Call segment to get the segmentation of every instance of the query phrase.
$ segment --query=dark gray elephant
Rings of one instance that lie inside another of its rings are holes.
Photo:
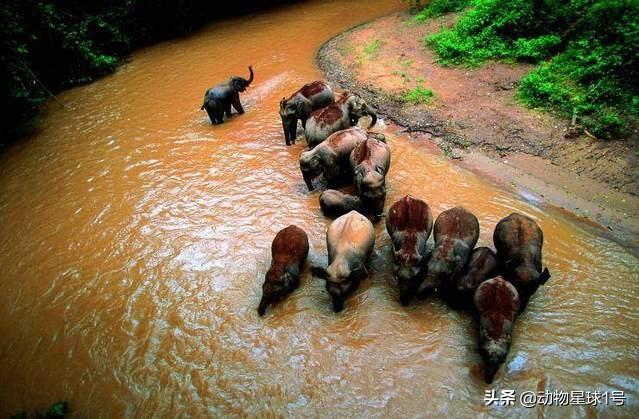
[[[303,129],[306,129],[306,122],[312,111],[319,109],[334,103],[335,97],[330,85],[323,81],[314,81],[304,85],[304,86],[287,98],[282,98],[280,105],[280,113],[287,146],[295,143],[297,132],[297,121],[301,120]]]
[[[227,81],[217,85],[207,90],[205,94],[204,101],[201,109],[207,112],[212,123],[215,124],[221,124],[224,120],[224,116],[230,117],[231,113],[231,105],[235,108],[239,114],[243,114],[244,110],[240,102],[239,93],[245,91],[248,86],[252,83],[254,76],[252,66],[249,66],[250,76],[248,80],[242,77],[236,76],[232,77]]]

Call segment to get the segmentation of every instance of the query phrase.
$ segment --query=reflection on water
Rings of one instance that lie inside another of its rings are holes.
[[[280,98],[320,75],[314,63],[314,53],[325,39],[354,24],[404,7],[394,0],[356,2],[313,1],[242,19],[217,23],[193,36],[142,50],[118,74],[59,95],[67,107],[50,111],[39,134],[3,154],[0,163],[0,260],[2,268],[0,303],[0,414],[45,407],[57,399],[67,399],[76,414],[98,417],[157,414],[167,416],[303,414],[396,416],[481,414],[505,416],[535,414],[520,406],[499,408],[483,406],[484,389],[472,318],[451,310],[436,300],[401,308],[391,271],[391,245],[382,222],[378,226],[370,277],[348,301],[346,311],[334,315],[322,282],[312,279],[306,265],[300,289],[261,320],[256,314],[263,276],[269,264],[271,240],[279,229],[294,222],[306,230],[311,242],[310,263],[326,263],[325,232],[329,221],[319,214],[318,191],[308,194],[297,165],[304,143],[286,148],[277,111]],[[554,277],[537,293],[515,327],[513,349],[497,380],[496,389],[537,390],[624,390],[629,398],[627,407],[538,408],[537,414],[580,417],[597,412],[620,417],[638,409],[638,261],[615,244],[594,236],[552,211],[532,205],[437,156],[390,125],[383,129],[393,153],[387,206],[408,192],[428,201],[436,215],[451,206],[465,205],[478,216],[482,229],[479,245],[491,245],[492,229],[501,218],[515,210],[533,216],[545,230],[544,258]],[[248,63],[255,65],[256,83],[242,97],[247,114],[213,128],[200,106],[205,89],[233,74],[245,75]]]

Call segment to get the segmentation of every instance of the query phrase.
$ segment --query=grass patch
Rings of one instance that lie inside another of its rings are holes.
[[[380,40],[376,39],[365,46],[363,50],[363,54],[367,57],[365,58],[372,59],[377,58],[380,49],[383,44],[384,43]]]
[[[423,87],[418,85],[413,89],[409,91],[404,92],[400,97],[401,101],[406,103],[417,104],[429,104],[433,100],[434,94],[432,90]]]

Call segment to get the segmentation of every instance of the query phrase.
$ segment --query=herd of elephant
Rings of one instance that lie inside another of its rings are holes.
[[[479,237],[479,222],[476,216],[460,206],[443,211],[434,222],[430,207],[425,201],[406,195],[393,204],[384,218],[383,212],[386,194],[385,179],[390,166],[390,150],[382,134],[366,131],[356,125],[365,114],[372,118],[369,130],[377,120],[375,113],[359,96],[344,91],[336,100],[330,86],[325,81],[313,81],[279,103],[286,145],[294,144],[297,136],[297,121],[301,121],[309,149],[300,156],[300,168],[309,192],[314,189],[313,180],[322,175],[329,186],[342,185],[346,179],[355,184],[357,196],[347,195],[335,189],[327,189],[320,196],[320,206],[324,214],[335,219],[327,229],[328,267],[311,266],[312,275],[325,280],[335,313],[343,310],[346,298],[357,289],[361,280],[368,277],[367,264],[375,243],[374,223],[383,217],[393,246],[395,272],[401,305],[408,305],[413,298],[424,299],[432,295],[442,296],[454,309],[470,308],[479,318],[479,348],[485,363],[485,381],[490,384],[508,354],[514,320],[525,308],[529,299],[550,277],[548,269],[542,269],[543,232],[534,220],[520,213],[513,213],[498,222],[493,233],[495,252],[487,247],[475,247]],[[266,273],[258,313],[264,315],[268,306],[282,299],[299,287],[301,271],[309,252],[308,236],[301,228],[291,225],[279,231],[272,242],[272,258],[270,267]],[[221,123],[225,114],[229,115],[231,105],[243,114],[238,94],[254,79],[251,67],[249,80],[236,77],[207,91],[203,108],[207,110],[213,123]],[[220,101],[226,88],[234,91],[227,102]],[[432,231],[434,244],[427,243]]]

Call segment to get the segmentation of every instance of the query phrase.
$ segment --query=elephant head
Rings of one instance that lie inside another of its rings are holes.
[[[297,132],[297,122],[298,118],[302,118],[303,122],[305,122],[305,118],[312,112],[312,106],[310,101],[302,97],[295,96],[295,97],[289,99],[283,98],[280,102],[280,111],[279,111],[282,121],[286,142],[288,144],[296,139]]]
[[[300,168],[302,172],[304,180],[309,190],[309,191],[313,191],[313,187],[312,180],[316,177],[320,175],[322,170],[321,165],[320,158],[312,151],[306,151],[308,152],[303,152],[300,158]]]
[[[236,76],[232,77],[230,83],[233,89],[239,92],[244,92],[248,86],[253,82],[254,76],[252,66],[249,66],[250,76],[248,80],[242,77]]]
[[[360,118],[367,115],[371,117],[371,122],[368,128],[372,128],[376,124],[377,118],[376,114],[372,108],[360,97],[356,95],[352,94],[348,97],[345,103],[348,110],[349,116],[351,121],[355,126]]]
[[[403,305],[407,305],[410,300],[411,296],[415,294],[419,285],[418,280],[422,271],[422,262],[423,258],[421,255],[412,253],[408,254],[401,250],[400,250],[395,253],[395,258],[397,262],[395,266],[395,274],[398,284],[400,292],[400,301]]]
[[[361,279],[365,278],[368,274],[367,269],[359,262],[351,269],[345,261],[340,263],[335,263],[326,268],[313,266],[312,271],[313,275],[326,281],[326,288],[332,300],[334,312],[339,312],[343,310],[345,301],[348,296],[358,288]]]
[[[273,271],[269,270],[266,275],[267,280],[263,283],[263,294],[258,309],[258,313],[261,317],[264,315],[268,306],[269,305],[281,299],[286,295],[293,291],[299,284],[299,268],[289,265],[279,277],[275,275]]]

